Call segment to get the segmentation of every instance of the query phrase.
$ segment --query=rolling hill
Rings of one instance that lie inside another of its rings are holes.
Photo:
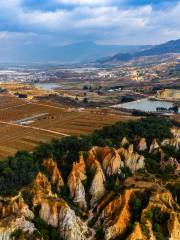
[[[180,53],[180,39],[176,40],[174,40],[158,45],[151,47],[142,51],[133,52],[129,53],[120,53],[115,55],[111,57],[98,60],[98,62],[103,64],[105,63],[120,62],[124,62],[128,61],[141,57],[146,57],[160,55],[172,53]]]

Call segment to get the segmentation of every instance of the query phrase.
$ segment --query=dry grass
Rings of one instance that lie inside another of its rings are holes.
[[[4,84],[0,84],[0,87],[3,88],[7,89],[7,90],[13,94],[18,92],[19,93],[27,94],[29,98],[30,97],[31,98],[35,96],[39,96],[47,94],[47,92],[40,88],[36,88],[35,86],[29,84],[13,83],[2,83]]]
[[[74,112],[64,113],[61,117],[61,121],[60,118],[59,120],[57,114],[53,120],[47,120],[47,119],[40,121],[42,122],[37,122],[32,125],[39,126],[41,125],[45,128],[64,133],[72,135],[86,134],[90,133],[94,130],[114,123],[118,121],[126,121],[130,119],[132,117],[126,116],[121,116],[117,114],[102,114],[98,112],[85,111],[80,113],[76,112]]]
[[[1,159],[10,155],[14,154],[18,150],[26,150],[30,151],[41,142],[45,142],[49,141],[53,138],[60,138],[60,135],[53,134],[49,133],[39,130],[35,130],[28,128],[24,128],[20,126],[11,126],[6,124],[0,123],[0,157]]]
[[[0,111],[1,109],[5,111],[6,108],[13,107],[23,104],[24,104],[24,101],[20,99],[18,99],[11,95],[7,93],[4,93],[0,94]]]

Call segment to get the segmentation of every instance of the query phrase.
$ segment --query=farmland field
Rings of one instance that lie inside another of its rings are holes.
[[[44,128],[49,129],[63,133],[72,135],[87,134],[93,131],[95,129],[103,127],[101,126],[109,125],[118,121],[123,120],[128,120],[131,118],[128,116],[122,116],[115,114],[108,113],[108,114],[103,113],[99,111],[96,111],[86,110],[82,112],[77,112],[77,110],[73,110],[68,112],[68,111],[62,113],[57,113],[50,119],[47,118],[40,121],[37,121],[31,125],[39,127],[41,126]]]
[[[18,150],[26,150],[31,151],[40,142],[45,142],[49,141],[53,138],[59,139],[67,135],[73,135],[88,134],[92,132],[93,130],[116,122],[122,120],[126,121],[133,118],[131,116],[108,112],[98,109],[77,109],[68,107],[50,102],[44,102],[24,100],[7,93],[0,94],[0,159],[13,154]]]
[[[24,101],[20,99],[15,98],[15,97],[7,93],[2,93],[4,94],[0,94],[0,111],[1,109],[4,110],[10,107],[14,107],[19,105],[24,104]]]
[[[48,133],[40,130],[38,131],[34,129],[21,127],[22,126],[15,126],[2,123],[0,123],[0,157],[1,159],[5,157],[13,154],[18,150],[26,150],[30,151],[31,150],[40,142],[44,142],[48,141],[53,138],[58,138],[62,137],[53,133]]]

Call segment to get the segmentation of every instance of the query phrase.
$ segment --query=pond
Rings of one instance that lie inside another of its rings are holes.
[[[35,83],[34,86],[40,88],[42,88],[44,90],[52,90],[57,88],[61,88],[61,85],[60,85],[56,83]]]
[[[147,112],[156,112],[156,109],[159,108],[164,108],[168,109],[174,106],[173,103],[165,101],[161,101],[151,100],[147,98],[145,99],[143,99],[131,102],[120,104],[112,106],[114,108],[121,108],[133,110],[137,110]],[[178,108],[178,112],[180,113],[180,108]]]

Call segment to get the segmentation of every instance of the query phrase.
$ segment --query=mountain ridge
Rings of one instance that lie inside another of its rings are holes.
[[[149,47],[148,45],[105,45],[97,44],[91,41],[84,41],[82,42],[78,42],[62,46],[55,45],[39,44],[19,45],[15,48],[11,49],[11,46],[7,48],[0,49],[0,53],[1,57],[0,62],[28,62],[33,63],[31,62],[50,63],[63,63],[61,64],[88,62],[94,61],[98,58],[102,58],[110,56],[115,54],[119,52],[126,53],[130,52],[134,52],[140,49],[145,49]]]
[[[180,53],[180,39],[176,39],[178,40],[173,40],[166,42],[162,44],[156,45],[142,51],[138,51],[133,53],[120,53],[113,56],[105,59],[100,59],[96,61],[103,64],[105,63],[118,62],[126,62],[141,57],[146,57],[160,55],[172,53]]]

